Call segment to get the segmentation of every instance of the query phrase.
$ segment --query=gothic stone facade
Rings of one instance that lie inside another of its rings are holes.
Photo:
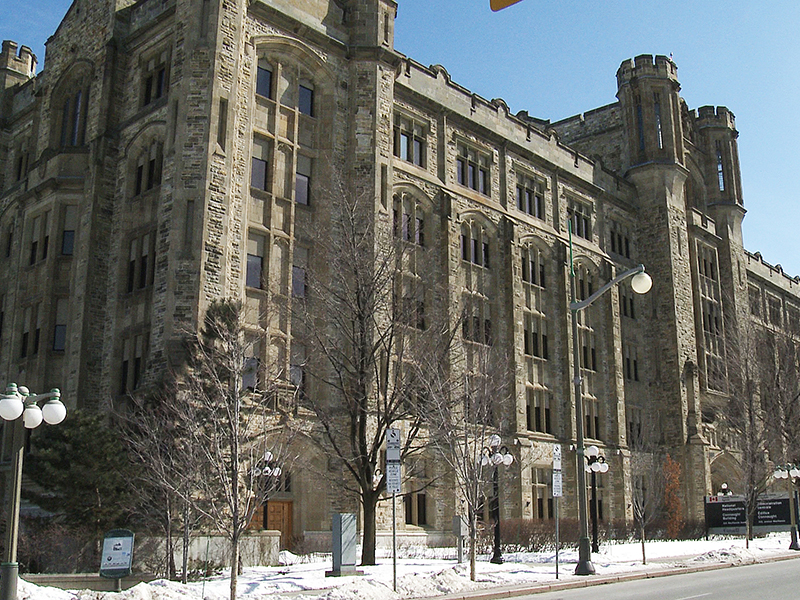
[[[158,381],[174,356],[176,332],[195,325],[211,300],[232,296],[259,310],[269,298],[296,303],[306,269],[326,266],[312,236],[336,198],[326,188],[332,162],[346,163],[348,179],[373,199],[376,228],[405,238],[416,254],[403,276],[414,284],[422,312],[469,313],[459,344],[466,348],[491,342],[510,357],[517,403],[497,412],[501,430],[518,456],[502,494],[502,516],[550,519],[551,452],[556,442],[564,447],[567,515],[575,512],[575,420],[584,419],[587,438],[603,450],[612,467],[600,486],[603,518],[630,518],[630,434],[640,431],[646,415],[658,415],[660,438],[681,465],[686,516],[701,517],[703,496],[729,477],[714,416],[726,389],[726,324],[753,320],[778,329],[799,327],[800,282],[743,249],[741,229],[744,212],[733,114],[724,107],[690,110],[680,96],[676,64],[664,56],[641,56],[621,63],[616,103],[555,123],[511,112],[501,99],[486,100],[453,82],[444,67],[424,67],[392,48],[397,3],[388,0],[75,0],[48,44],[42,74],[28,48],[6,40],[0,63],[0,382],[18,381],[38,390],[58,386],[71,406],[97,406]],[[626,269],[643,262],[655,282],[649,295],[637,296],[623,283],[582,313],[579,321],[585,415],[575,415],[572,384],[567,223],[572,222],[579,293],[584,294]],[[333,493],[296,474],[275,518],[295,536],[329,531]],[[429,536],[448,531],[458,504],[452,493],[435,486],[405,500],[398,523],[405,533]],[[271,351],[295,375],[302,368],[304,349],[293,343],[291,318],[271,321]]]

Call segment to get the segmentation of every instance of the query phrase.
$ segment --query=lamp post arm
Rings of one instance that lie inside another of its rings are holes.
[[[624,280],[645,271],[644,265],[640,264],[638,266],[628,270],[619,275],[604,285],[586,299],[578,302],[574,301],[570,303],[569,307],[571,311],[576,312],[587,307],[606,292],[614,286]]]

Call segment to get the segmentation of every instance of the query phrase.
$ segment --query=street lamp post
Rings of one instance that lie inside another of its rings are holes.
[[[12,431],[12,446],[11,493],[6,495],[7,500],[6,509],[6,540],[3,562],[0,566],[0,600],[16,600],[18,576],[17,549],[23,461],[25,440],[24,429],[33,429],[39,426],[43,420],[48,424],[55,425],[63,421],[66,415],[66,409],[60,399],[60,391],[55,389],[43,394],[33,394],[25,387],[12,383],[7,386],[6,394],[0,394],[0,417],[10,422]],[[39,401],[44,401],[43,405],[39,407]]]
[[[597,473],[605,473],[609,470],[609,466],[604,456],[600,455],[599,450],[596,446],[592,445],[585,449],[586,457],[586,471],[591,473],[591,487],[592,491],[591,504],[592,536],[592,552],[599,552],[598,533],[598,505],[596,489],[596,477]]]
[[[795,550],[800,550],[800,543],[798,543],[798,536],[795,509],[795,482],[800,476],[800,468],[795,465],[782,465],[776,467],[773,475],[777,479],[786,479],[789,487],[790,534],[791,536],[790,549]]]
[[[494,523],[494,535],[493,554],[489,562],[496,564],[503,564],[502,554],[501,556],[500,523],[499,488],[498,473],[498,468],[501,464],[505,466],[510,466],[515,459],[506,446],[501,446],[501,439],[498,435],[494,434],[488,438],[488,446],[483,449],[481,462],[482,466],[488,466],[490,463],[493,467],[492,481],[493,485],[492,516]]]
[[[585,455],[584,438],[582,384],[579,349],[577,314],[591,304],[615,285],[628,278],[632,278],[631,287],[638,294],[648,293],[652,285],[652,280],[645,270],[644,265],[639,265],[622,273],[604,285],[584,300],[577,301],[576,279],[572,249],[572,222],[569,221],[569,232],[571,294],[572,300],[569,306],[572,319],[572,333],[575,407],[576,415],[577,477],[579,526],[579,559],[575,571],[575,575],[591,575],[596,572],[591,560],[591,548],[588,533],[588,524],[586,510],[586,482],[584,466]]]

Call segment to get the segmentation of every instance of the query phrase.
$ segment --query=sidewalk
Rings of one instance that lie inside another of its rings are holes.
[[[732,563],[714,563],[702,565],[680,567],[672,566],[648,569],[644,571],[612,575],[600,575],[579,577],[572,574],[573,564],[568,564],[568,578],[561,582],[532,584],[494,587],[489,589],[468,591],[431,597],[437,600],[490,600],[578,588],[628,581],[661,577],[730,568],[747,564],[754,564],[754,562],[736,564]],[[800,559],[800,552],[787,553],[755,561],[761,563],[796,559]],[[657,559],[652,562],[672,562],[682,557],[666,557],[661,559]]]

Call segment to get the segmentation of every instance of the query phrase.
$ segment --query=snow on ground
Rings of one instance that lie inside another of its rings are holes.
[[[324,572],[331,569],[331,556],[298,557],[289,553],[282,553],[283,566],[248,568],[238,579],[238,600],[277,600],[288,596],[297,600],[390,600],[427,597],[492,587],[556,582],[556,559],[554,551],[531,553],[506,553],[502,565],[491,564],[485,556],[477,562],[477,582],[470,581],[468,563],[456,564],[454,550],[403,548],[403,557],[397,559],[397,592],[393,591],[393,571],[391,555],[384,555],[376,566],[358,567],[364,575],[333,578],[326,578]],[[728,538],[705,541],[669,541],[647,542],[646,549],[648,564],[643,566],[640,543],[602,544],[601,551],[592,556],[598,577],[676,567],[691,567],[713,563],[744,564],[790,554],[788,533],[753,540],[748,550],[743,539]],[[21,580],[19,584],[18,600],[226,600],[229,596],[229,578],[224,574],[185,585],[165,580],[143,583],[123,592],[64,591],[54,588],[37,586]],[[565,549],[559,553],[559,580],[576,579],[573,573],[577,557],[576,549]]]

